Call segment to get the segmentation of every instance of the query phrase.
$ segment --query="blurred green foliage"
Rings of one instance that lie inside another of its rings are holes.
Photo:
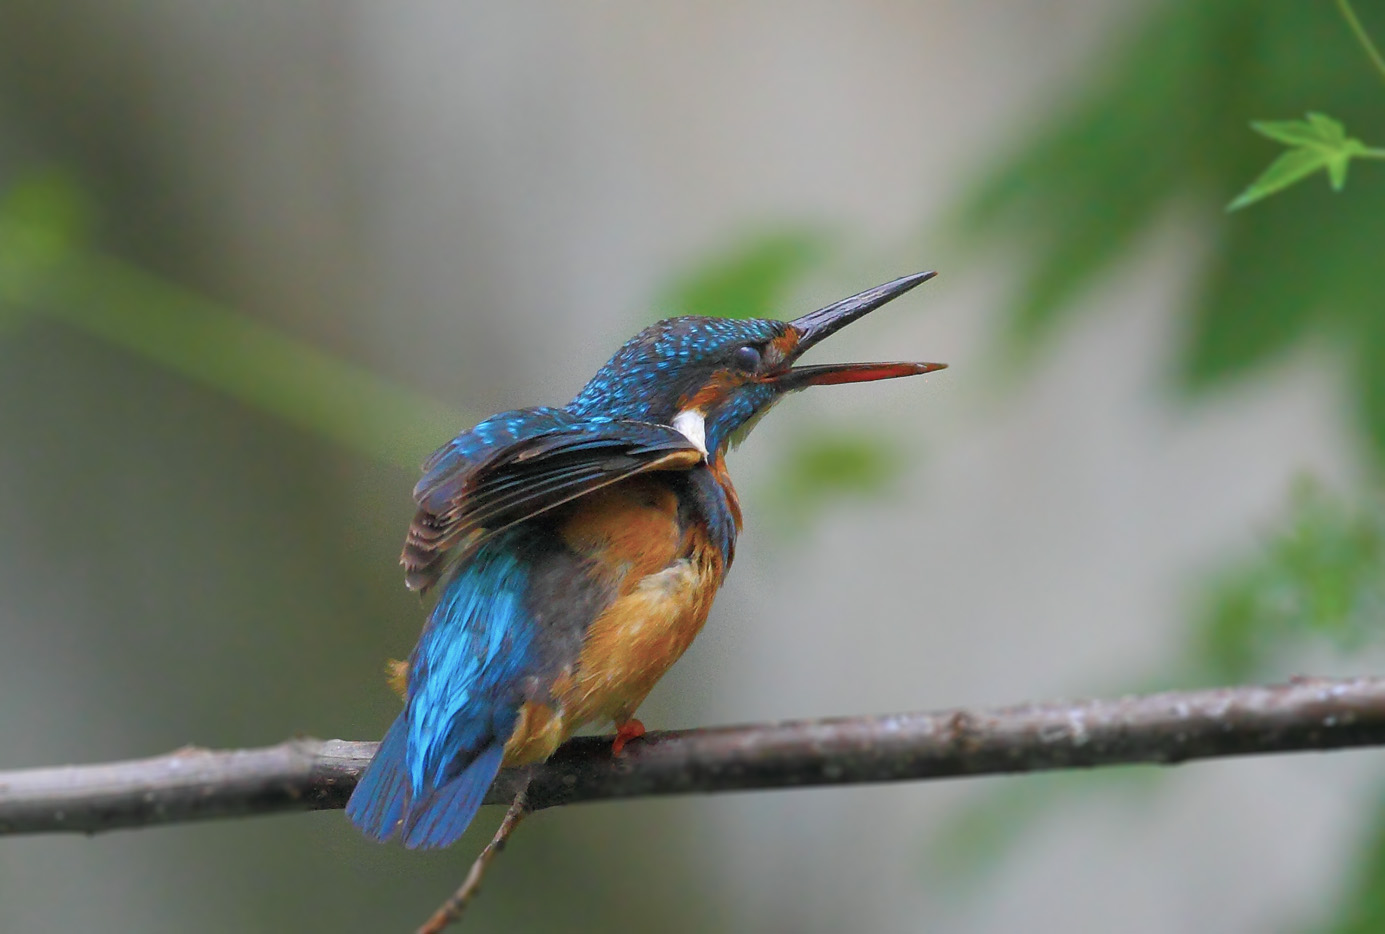
[[[1208,584],[1204,607],[1194,625],[1193,656],[1210,681],[1235,683],[1275,669],[1287,654],[1301,647],[1304,639],[1324,637],[1342,651],[1354,651],[1385,632],[1385,504],[1373,499],[1353,504],[1306,479],[1299,482],[1291,495],[1288,514],[1260,550],[1216,573]]]
[[[775,466],[762,493],[772,515],[787,531],[800,531],[803,526],[819,516],[823,508],[839,500],[876,497],[889,490],[907,463],[903,453],[883,434],[864,434],[858,426],[816,425],[791,437],[774,451]]]
[[[1319,171],[1326,171],[1333,192],[1340,192],[1344,187],[1352,158],[1385,159],[1385,150],[1368,146],[1360,140],[1348,137],[1341,122],[1323,114],[1310,112],[1305,121],[1260,121],[1250,124],[1258,133],[1291,148],[1280,156],[1227,207],[1234,211],[1266,198]],[[1336,0],[1336,5],[1346,25],[1356,38],[1370,63],[1385,77],[1385,61],[1348,0]]]
[[[656,305],[663,313],[659,316],[690,315],[742,318],[779,318],[792,291],[828,256],[831,239],[825,232],[803,225],[782,228],[750,237],[717,252],[675,278]]]
[[[1020,836],[1037,828],[1045,817],[1052,816],[1061,806],[1095,793],[1106,796],[1121,795],[1134,807],[1136,797],[1147,796],[1158,789],[1165,770],[1162,766],[1134,765],[1083,771],[1026,773],[992,780],[994,787],[982,797],[984,803],[958,809],[931,838],[925,856],[927,873],[944,876],[950,890],[954,885],[973,886],[982,881],[988,872],[995,870]]]
[[[94,213],[71,178],[50,169],[17,180],[0,200],[0,330],[39,312],[144,357],[148,360],[376,460],[414,469],[432,449],[469,422],[467,417],[423,395],[387,381],[366,368],[341,359],[121,261],[96,252],[85,243]]]
[[[61,266],[87,239],[91,223],[89,205],[78,195],[75,183],[62,172],[50,170],[34,174],[0,194],[0,324],[18,322],[52,285]]]
[[[1167,0],[1156,5],[1082,80],[1076,104],[1023,139],[959,207],[960,228],[974,240],[1017,243],[1030,260],[1009,301],[1009,348],[1019,356],[1034,355],[1083,292],[1178,203],[1214,234],[1191,302],[1177,369],[1181,386],[1196,395],[1307,343],[1324,339],[1349,362],[1348,391],[1377,468],[1385,462],[1385,313],[1379,269],[1379,226],[1385,214],[1385,177],[1363,172],[1340,198],[1293,183],[1320,170],[1340,189],[1351,158],[1385,155],[1348,137],[1343,126],[1378,126],[1385,101],[1369,66],[1385,67],[1364,33],[1385,27],[1385,8],[1373,4],[1362,24],[1348,3],[1277,4]],[[1224,683],[1277,677],[1314,644],[1354,653],[1385,630],[1385,504],[1376,490],[1336,496],[1304,480],[1291,493],[1285,515],[1258,547],[1208,574],[1183,661],[1170,670],[1137,675],[1140,684]],[[958,813],[950,830],[932,843],[938,862],[963,872],[986,867],[1061,799],[1088,801],[1091,791],[1127,788],[1117,772],[1011,780]],[[1385,808],[1377,808],[1356,877],[1321,930],[1339,934],[1385,930]],[[1313,109],[1342,117],[1252,124],[1264,136],[1290,147],[1231,204],[1237,208],[1276,193],[1253,213],[1228,215],[1220,209],[1265,160],[1263,144],[1242,129],[1251,117]],[[1363,63],[1358,41],[1366,45],[1372,62]]]
[[[1125,690],[1160,690],[1191,683],[1205,686],[1274,680],[1295,672],[1294,659],[1313,649],[1330,649],[1349,656],[1385,636],[1385,500],[1375,495],[1356,497],[1332,492],[1310,478],[1300,478],[1290,493],[1285,514],[1266,530],[1259,544],[1206,573],[1184,656],[1166,669],[1137,674]],[[1169,772],[1157,766],[1020,777],[1006,780],[953,815],[942,832],[929,841],[928,856],[933,869],[966,880],[996,867],[1008,848],[1063,803],[1090,803],[1094,797],[1154,793]],[[1345,892],[1338,917],[1370,919],[1328,928],[1332,933],[1385,931],[1385,809],[1375,815],[1362,873],[1370,877]],[[1111,693],[1108,684],[1093,693]]]
[[[1264,145],[1244,130],[1247,120],[1261,115],[1322,110],[1353,126],[1375,126],[1382,110],[1381,89],[1360,54],[1354,35],[1330,3],[1159,2],[1081,81],[1082,92],[1066,114],[1035,129],[966,200],[960,211],[963,229],[977,240],[1014,242],[1031,258],[1010,299],[1012,348],[1029,354],[1057,326],[1085,288],[1110,267],[1176,203],[1190,207],[1214,237],[1187,313],[1189,320],[1178,362],[1182,386],[1197,392],[1233,378],[1310,338],[1327,338],[1351,363],[1350,390],[1360,424],[1379,462],[1385,454],[1385,319],[1380,307],[1379,230],[1385,211],[1385,172],[1361,173],[1346,197],[1326,198],[1309,186],[1295,186],[1248,213],[1224,214],[1221,208],[1265,162]],[[1385,7],[1368,9],[1365,25],[1377,34],[1385,25]]]
[[[225,309],[127,264],[95,254],[75,256],[66,271],[61,295],[49,310],[61,320],[308,431],[330,439],[368,457],[414,470],[438,444],[474,421],[428,397],[383,379],[364,367],[342,359],[237,312]]]
[[[879,490],[897,475],[900,459],[896,452],[878,438],[861,435],[849,427],[836,431],[828,430],[821,436],[796,439],[787,453],[802,467],[791,479],[778,485],[775,493],[789,502],[796,502],[806,495],[829,489],[845,493],[868,494]]]

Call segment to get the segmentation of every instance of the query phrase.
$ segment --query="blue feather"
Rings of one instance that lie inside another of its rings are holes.
[[[702,365],[718,358],[745,342],[767,342],[785,333],[787,323],[765,319],[733,319],[687,316],[663,320],[645,329],[624,344],[566,407],[567,411],[588,420],[599,416],[667,423],[676,413],[675,403],[700,389],[709,371]],[[766,403],[773,395],[771,390],[763,399]]]
[[[404,844],[410,848],[444,846],[459,837],[471,822],[500,766],[504,745],[514,728],[524,696],[523,687],[535,670],[540,652],[533,617],[526,604],[533,561],[550,543],[534,528],[520,528],[490,541],[449,580],[410,659],[409,690],[405,710],[391,727],[348,804],[348,817],[368,835],[380,841],[390,838],[403,820]]]
[[[404,760],[407,730],[405,718],[401,713],[386,734],[374,758],[360,779],[345,810],[348,818],[370,838],[382,842],[389,839],[397,828],[408,802],[408,786]]]
[[[412,797],[419,802],[463,771],[495,739],[506,740],[513,729],[522,700],[520,686],[533,665],[534,624],[524,602],[529,583],[529,556],[534,529],[498,536],[459,569],[445,588],[413,655],[406,714],[408,720],[407,759]]]
[[[565,410],[549,407],[534,407],[500,413],[461,433],[433,453],[423,465],[423,474],[414,489],[414,498],[422,504],[425,500],[444,499],[450,494],[438,492],[456,477],[465,477],[470,470],[496,452],[523,438],[569,427],[579,421]]]
[[[404,824],[403,843],[408,848],[432,848],[450,845],[464,833],[475,816],[499,769],[503,756],[503,741],[497,740],[483,750],[461,773],[412,807]]]

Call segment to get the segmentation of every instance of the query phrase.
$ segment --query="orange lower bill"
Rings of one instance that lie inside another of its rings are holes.
[[[794,367],[775,380],[776,384],[786,391],[794,390],[814,385],[828,385],[881,380],[922,374],[946,368],[947,364],[918,362],[830,364]]]

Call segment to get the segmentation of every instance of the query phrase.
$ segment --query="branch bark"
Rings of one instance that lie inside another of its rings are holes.
[[[587,737],[568,741],[548,763],[534,767],[527,808],[534,810],[586,801],[644,796],[930,779],[1133,763],[1173,764],[1205,758],[1385,745],[1385,678],[1364,677],[1351,679],[1296,679],[1288,683],[997,708],[813,720],[651,733],[612,758],[609,738]],[[343,807],[376,743],[298,738],[271,747],[229,751],[188,748],[154,758],[104,764],[0,772],[0,835],[70,831],[87,833],[196,820]],[[521,775],[502,771],[486,798],[488,803],[509,803],[515,796]]]

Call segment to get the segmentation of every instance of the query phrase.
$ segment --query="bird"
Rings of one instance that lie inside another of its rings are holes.
[[[497,414],[464,431],[431,455],[413,492],[416,508],[401,556],[407,587],[422,593],[441,588],[418,641],[406,661],[395,663],[393,680],[405,703],[350,797],[346,814],[367,837],[384,842],[399,834],[405,848],[447,847],[467,830],[500,768],[541,763],[578,729],[590,724],[614,723],[613,756],[645,732],[635,711],[698,634],[733,558],[743,515],[724,457],[778,400],[806,387],[888,379],[933,372],[946,364],[897,362],[797,365],[800,356],[832,334],[936,275],[923,271],[877,286],[790,321],[684,316],[653,323],[625,343],[565,407],[535,406]]]

